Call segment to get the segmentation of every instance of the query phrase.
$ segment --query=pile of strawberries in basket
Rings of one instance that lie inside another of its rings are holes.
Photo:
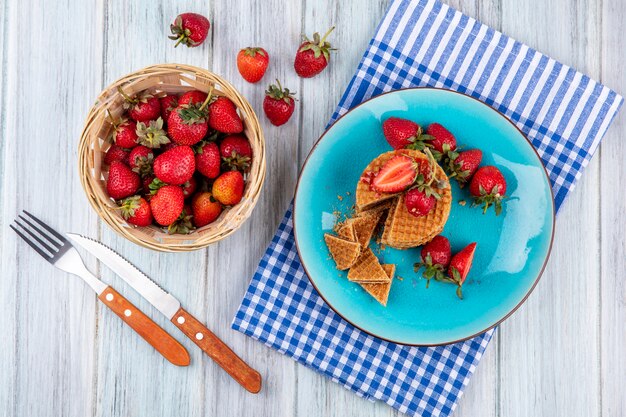
[[[106,187],[109,196],[117,201],[123,217],[131,224],[139,226],[155,225],[167,228],[168,233],[188,233],[195,228],[204,226],[216,220],[224,208],[239,203],[243,196],[246,176],[253,159],[252,146],[243,132],[243,123],[233,102],[227,98],[193,90],[179,96],[171,95],[156,96],[146,92],[131,97],[119,87],[118,92],[124,97],[124,114],[115,119],[109,112],[108,117],[115,128],[112,134],[113,143],[106,153],[104,163],[109,165]]]

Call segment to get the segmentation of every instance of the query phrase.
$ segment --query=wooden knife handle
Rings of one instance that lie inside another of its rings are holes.
[[[169,361],[178,366],[188,366],[190,363],[190,357],[186,349],[175,339],[115,290],[110,285],[103,291],[97,297],[137,333],[160,353]]]
[[[247,390],[252,393],[257,393],[261,390],[262,380],[260,374],[249,366],[239,357],[223,342],[194,317],[181,307],[172,318],[172,322],[188,337],[197,345],[234,379]]]

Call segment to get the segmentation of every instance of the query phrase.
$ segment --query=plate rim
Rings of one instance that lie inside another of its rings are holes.
[[[294,193],[293,204],[293,226],[295,246],[302,266],[307,278],[323,301],[339,316],[355,328],[369,335],[391,343],[408,346],[423,347],[437,347],[466,341],[482,334],[496,327],[506,320],[524,304],[534,290],[543,275],[552,251],[556,225],[556,211],[553,190],[548,172],[536,149],[531,142],[515,123],[496,109],[474,97],[457,91],[443,88],[424,86],[426,87],[412,87],[388,91],[367,99],[353,107],[334,121],[320,136],[310,150],[300,170]],[[511,124],[525,140],[537,158],[549,185],[551,200],[552,223],[551,234],[547,252],[542,266],[529,289],[524,296],[511,310],[495,323],[480,331],[463,338],[434,344],[422,343],[408,343],[380,336],[354,323],[337,310],[319,290],[306,267],[299,245],[296,223],[297,197],[302,176],[309,160],[319,144],[330,130],[341,120],[358,108],[367,103],[383,96],[411,90],[433,90],[456,94],[474,100]]]

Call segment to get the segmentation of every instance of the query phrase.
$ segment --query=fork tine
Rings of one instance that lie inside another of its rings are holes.
[[[53,255],[57,252],[59,248],[55,245],[54,244],[54,248],[49,246],[47,242],[43,241],[40,237],[35,234],[29,229],[27,228],[16,219],[15,223],[42,246],[45,249],[52,255]],[[35,230],[39,231],[36,227]],[[26,220],[24,219],[22,218],[22,220]]]
[[[50,262],[51,256],[45,252],[36,245],[28,238],[12,225],[9,226],[28,244],[38,253],[44,258]]]
[[[54,251],[60,249],[63,245],[63,243],[60,243],[55,239],[45,230],[38,226],[34,224],[26,218],[21,215],[18,215],[18,219],[15,220],[18,225],[24,229],[28,231],[27,228],[22,225],[18,220],[21,220],[30,226],[30,228],[40,234],[45,240],[43,243],[52,247]]]
[[[64,237],[52,228],[36,217],[24,209],[23,212],[43,227],[61,242],[64,244],[68,242]]]

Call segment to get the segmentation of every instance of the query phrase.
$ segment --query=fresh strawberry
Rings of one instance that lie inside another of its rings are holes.
[[[139,175],[134,172],[125,164],[119,161],[113,161],[110,166],[106,185],[109,196],[117,200],[134,195],[139,188],[141,183]]]
[[[104,163],[110,165],[114,161],[119,161],[128,164],[129,162],[129,151],[115,144],[114,144],[106,151],[104,158]]]
[[[197,188],[197,180],[192,176],[189,180],[182,185],[182,189],[185,197],[186,199],[193,195]]]
[[[130,149],[137,146],[137,142],[138,136],[136,131],[137,127],[136,123],[134,121],[123,118],[116,121],[107,109],[107,116],[114,128],[114,131],[112,136],[116,145],[123,148]]]
[[[407,209],[409,213],[416,217],[422,217],[428,215],[432,210],[435,206],[436,202],[436,198],[432,195],[427,195],[426,191],[421,191],[417,188],[412,188],[405,194],[405,204]]]
[[[434,278],[440,281],[445,280],[445,270],[449,265],[451,258],[451,248],[448,239],[441,235],[436,236],[422,248],[420,262],[414,264],[415,272],[421,268],[424,267],[423,277],[427,279],[426,287],[428,288],[431,279]]]
[[[482,159],[482,153],[478,148],[465,151],[448,151],[446,160],[449,177],[455,177],[460,186],[464,186],[474,174],[478,168]]]
[[[131,169],[138,174],[143,177],[148,176],[152,174],[152,168],[154,157],[153,150],[147,147],[141,145],[132,149],[129,156],[129,161]]]
[[[477,244],[475,242],[468,245],[452,257],[448,269],[448,277],[458,285],[457,292],[457,296],[461,299],[463,298],[461,288],[462,285],[466,279],[471,268],[473,259]]]
[[[144,227],[152,224],[153,218],[149,203],[142,197],[135,195],[136,196],[129,197],[123,200],[121,206],[121,213],[123,218],[129,223],[138,226]]]
[[[163,129],[163,119],[159,116],[156,120],[152,120],[147,123],[141,122],[137,123],[136,133],[138,137],[137,140],[139,144],[151,148],[159,148],[163,145],[170,143],[170,140]]]
[[[184,195],[181,187],[173,185],[164,185],[154,192],[154,194],[150,200],[150,205],[154,219],[159,224],[163,226],[168,226],[178,219],[182,212],[184,207]]]
[[[410,145],[412,149],[423,150],[425,146],[422,128],[416,123],[410,120],[396,117],[390,117],[384,121],[382,126],[384,136],[393,149],[399,149],[404,148]]]
[[[456,149],[457,146],[455,136],[439,123],[431,123],[426,130],[426,134],[432,138],[427,145],[433,148],[433,154],[436,160],[441,160],[442,156],[447,153]]]
[[[170,25],[170,29],[172,34],[169,38],[176,41],[175,47],[182,43],[189,47],[196,47],[203,43],[207,36],[210,27],[210,23],[208,19],[200,14],[192,13],[184,13],[177,16],[173,24]]]
[[[154,161],[154,173],[158,179],[168,184],[177,185],[181,185],[188,181],[193,176],[196,166],[194,153],[191,147],[187,146],[180,146],[165,152],[158,156]]]
[[[220,152],[223,163],[227,169],[238,170],[245,172],[249,169],[252,157],[252,149],[249,141],[244,135],[238,134],[230,135],[225,137],[220,144]]]
[[[243,175],[238,171],[229,171],[221,174],[214,182],[212,188],[212,193],[215,199],[224,205],[231,206],[240,202],[242,198],[244,189],[244,182]]]
[[[182,94],[178,100],[179,106],[185,104],[202,104],[207,98],[208,94],[198,90],[192,90]]]
[[[273,125],[278,126],[285,124],[289,120],[295,109],[295,100],[292,96],[296,93],[291,93],[288,88],[283,89],[278,79],[276,81],[277,85],[271,84],[266,91],[266,95],[263,102],[263,110],[270,121]]]
[[[231,100],[223,96],[219,96],[209,106],[209,111],[208,124],[211,128],[220,132],[230,134],[243,132],[243,123],[237,111],[237,108]]]
[[[478,169],[474,174],[470,183],[469,190],[474,199],[473,205],[483,205],[483,213],[487,212],[488,208],[492,205],[494,206],[496,215],[500,215],[502,208],[501,202],[505,197],[507,187],[506,180],[501,172],[497,167],[491,166],[485,166]]]
[[[255,83],[261,80],[264,75],[269,64],[269,55],[265,49],[258,47],[248,47],[240,50],[237,56],[237,67],[240,73],[245,80],[251,83]]]
[[[168,226],[167,230],[168,234],[189,234],[194,228],[192,221],[192,210],[189,205],[185,204],[181,213],[177,219]]]
[[[188,104],[184,104],[175,109],[170,115],[167,127],[169,136],[172,140],[180,145],[193,145],[202,140],[208,131],[208,111],[206,107],[209,99],[207,98],[205,102],[200,105],[196,103]]]
[[[123,105],[124,109],[128,111],[131,118],[137,122],[148,122],[151,120],[156,120],[161,114],[161,106],[158,98],[146,92],[140,94],[133,97],[131,97],[124,92],[121,87],[118,87],[118,91],[124,98],[124,103]]]
[[[414,159],[404,155],[397,155],[386,162],[373,179],[371,183],[371,188],[378,192],[389,193],[394,193],[402,191],[412,185],[417,176],[417,165]]]
[[[178,97],[175,95],[166,95],[159,99],[161,107],[161,118],[165,121],[167,121],[171,112],[178,106]]]
[[[196,147],[196,153],[195,158],[197,171],[209,179],[213,179],[218,177],[220,173],[220,169],[221,161],[219,148],[215,142],[210,142],[204,143]]]
[[[323,71],[329,63],[330,57],[330,51],[335,50],[326,39],[334,29],[336,27],[331,27],[321,39],[317,31],[313,36],[313,41],[304,36],[304,41],[299,47],[294,60],[294,68],[296,72],[300,77],[307,78],[313,77]]]
[[[222,205],[214,198],[210,192],[202,192],[195,195],[192,200],[193,222],[196,227],[201,227],[213,222],[218,218],[222,211]]]

